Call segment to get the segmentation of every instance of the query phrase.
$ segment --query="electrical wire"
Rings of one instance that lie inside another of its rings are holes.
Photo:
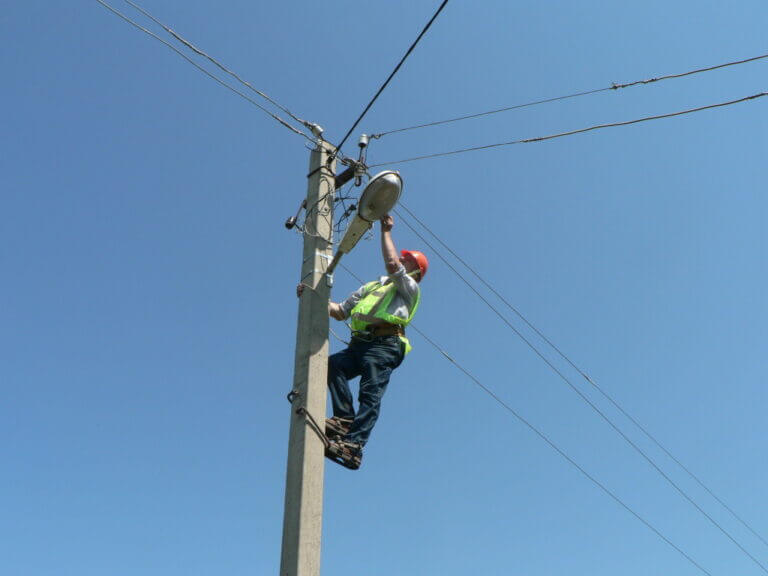
[[[175,52],[193,66],[218,83],[241,97],[267,114],[284,126],[296,134],[302,136],[310,142],[315,144],[315,140],[300,130],[297,129],[281,118],[251,98],[234,87],[228,84],[201,66],[180,50],[159,36],[131,19],[113,7],[103,0],[95,0],[100,4],[113,13],[134,27],[162,43]]]
[[[527,346],[597,414],[645,460],[685,499],[714,526],[734,544],[764,572],[768,575],[768,569],[711,516],[700,506],[669,476],[658,466],[654,460],[631,439],[596,405],[526,337],[484,296],[422,235],[395,208],[394,212],[412,231],[421,240],[485,303]]]
[[[611,89],[620,89],[638,85],[643,85],[669,79],[674,79],[696,74],[715,70],[768,58],[768,54],[757,56],[735,61],[720,64],[676,74],[669,75],[631,82],[624,84],[616,84],[612,85]]]
[[[588,472],[553,441],[525,418],[484,384],[423,332],[411,323],[409,327],[418,333],[444,357],[475,383],[478,387],[512,415],[542,440],[590,481],[638,520],[703,573],[711,576],[713,575],[668,538],[658,529],[628,505],[606,486]],[[359,282],[363,284],[363,280],[341,262],[340,266]]]
[[[340,150],[353,131],[398,71],[440,13],[447,4],[448,0],[443,0],[440,6],[412,44],[408,49],[397,65],[376,93],[336,148]]]
[[[561,96],[553,97],[472,114],[395,129],[370,135],[370,138],[381,138],[386,135],[452,123],[469,119],[473,119],[528,107],[604,92],[611,91],[673,79],[747,63],[768,58],[768,54],[757,56],[689,71],[620,84],[613,83],[610,87],[601,88],[578,92]]]
[[[310,230],[309,223],[313,221],[314,213],[318,218],[323,220],[328,231],[332,234],[334,228],[333,217],[333,206],[335,190],[335,181],[333,173],[329,169],[330,175],[323,171],[327,167],[321,166],[321,170],[319,174],[320,183],[325,185],[327,191],[319,196],[312,204],[305,207],[304,219],[300,229],[303,234],[309,236],[322,239],[333,245],[332,239],[330,240],[314,226],[314,231]]]
[[[439,351],[469,376],[484,390],[489,394],[597,485],[696,566],[705,573],[710,574],[665,537],[656,529],[626,505],[604,486],[591,476],[545,436],[485,387],[437,346]],[[163,43],[212,79],[237,94],[269,115],[285,127],[314,143],[314,139],[297,129],[244,94],[215,76],[192,60],[177,48],[129,18],[102,0],[95,0],[100,4],[133,26]],[[155,22],[180,42],[201,56],[206,58],[222,70],[308,128],[312,128],[312,124],[297,117],[287,109],[225,67],[216,60],[194,46],[143,9],[129,0],[124,0],[130,5]],[[691,110],[615,124],[607,124],[555,135],[488,146],[399,161],[397,163],[473,150],[518,143],[534,142],[612,126],[620,126],[653,119],[664,118],[732,104],[768,95],[768,93],[763,93],[731,102],[713,105]],[[349,136],[399,69],[447,3],[448,0],[444,0],[440,7],[359,117],[337,148],[340,149]],[[609,89],[622,88],[636,84],[654,82],[664,78],[658,78],[624,85],[615,85]],[[742,548],[762,569],[768,573],[762,565]],[[416,329],[422,336],[434,345],[421,331]],[[672,77],[678,77],[694,73],[690,72]],[[561,97],[547,101],[566,98]],[[383,165],[375,164],[370,167]],[[550,365],[558,373],[557,369]]]
[[[289,109],[272,99],[265,93],[255,88],[254,86],[226,67],[217,60],[201,50],[144,9],[130,0],[123,0],[128,4],[161,27],[170,35],[197,54],[207,59],[220,69],[257,94],[287,114],[295,121],[312,131],[314,124],[300,118],[293,114]]]
[[[588,127],[570,131],[532,138],[522,139],[487,145],[472,147],[451,151],[418,156],[394,161],[384,162],[369,165],[369,168],[410,162],[465,153],[512,145],[539,142],[606,128],[626,126],[643,122],[668,118],[694,113],[706,110],[728,106],[768,96],[768,92],[762,92],[753,95],[733,100],[665,114],[655,115],[627,121],[595,125]]]
[[[687,467],[677,458],[611,396],[588,375],[569,357],[490,284],[472,267],[435,234],[432,230],[400,201],[399,206],[403,209],[424,228],[483,284],[509,308],[530,328],[541,338],[564,360],[638,428],[647,437],[731,514],[737,520],[755,536],[768,546],[768,542],[707,486]]]
[[[411,326],[418,333],[439,352],[475,383],[478,387],[540,438],[595,485],[636,518],[701,571],[706,574],[710,573],[672,542],[648,521],[623,502],[620,498],[587,471],[567,454],[548,437],[505,402],[491,390],[447,353],[418,328]]]
[[[440,244],[518,317],[594,388],[628,419],[648,438],[733,516],[738,521],[763,543],[768,545],[764,537],[762,536],[719,497],[699,478],[675,456],[634,417],[600,386],[581,368],[553,342],[487,281],[466,261],[449,246],[401,201],[397,205],[404,210]]]
[[[342,213],[337,219],[334,226],[334,231],[338,238],[341,238],[346,228],[345,223],[356,209],[356,205],[353,197],[349,194],[354,185],[354,181],[350,181],[346,188],[338,192],[334,202],[341,204]],[[354,200],[349,206],[345,205],[347,200]]]
[[[537,105],[570,99],[578,97],[612,90],[613,86],[604,88],[591,90],[555,97],[548,98],[492,110],[484,112],[471,114],[444,120],[430,122],[373,134],[369,135],[371,139],[379,139],[385,136],[397,133],[430,127],[483,117],[517,109],[535,106]]]

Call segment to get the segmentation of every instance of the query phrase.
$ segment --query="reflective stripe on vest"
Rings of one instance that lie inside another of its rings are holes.
[[[420,291],[417,292],[415,300],[409,308],[409,314],[407,318],[403,318],[389,314],[387,310],[397,291],[393,282],[382,286],[378,281],[369,283],[364,286],[364,294],[360,301],[354,306],[350,313],[352,331],[364,331],[372,324],[389,323],[405,327],[410,323],[418,307],[420,300]],[[406,346],[406,354],[412,349],[406,337],[400,336]]]

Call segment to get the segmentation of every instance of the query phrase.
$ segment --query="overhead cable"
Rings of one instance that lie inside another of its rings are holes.
[[[658,464],[623,431],[595,404],[524,335],[476,288],[421,234],[395,209],[394,212],[412,231],[422,241],[503,321],[529,348],[599,416],[660,475],[686,500],[702,515],[759,567],[768,575],[768,569],[709,514],[684,490],[668,475],[661,468]]]
[[[670,79],[674,79],[696,74],[715,70],[768,58],[768,54],[765,54],[736,61],[733,61],[676,74],[672,74],[648,79],[635,81],[623,84],[613,84],[610,89],[618,89],[625,88],[637,85],[642,85]]]
[[[596,125],[580,129],[543,136],[472,147],[451,151],[418,156],[399,160],[378,163],[369,165],[370,168],[388,165],[399,164],[421,160],[454,155],[468,152],[484,150],[512,145],[539,142],[607,128],[625,126],[643,122],[662,119],[694,113],[710,109],[728,106],[760,98],[768,95],[768,92],[762,92],[753,95],[733,100],[670,113],[657,115],[626,121]]]
[[[255,88],[254,86],[226,67],[217,60],[206,53],[181,36],[176,32],[144,9],[130,0],[125,0],[125,2],[143,14],[165,30],[169,34],[184,45],[197,54],[207,59],[220,69],[234,78],[239,82],[287,114],[295,121],[312,131],[314,124],[298,117],[292,113],[289,109],[272,99],[265,93]]]
[[[520,414],[464,367],[423,332],[412,324],[408,326],[420,335],[443,356],[475,383],[478,387],[529,429],[574,467],[584,476],[638,520],[642,523],[704,574],[711,576],[713,575],[668,538],[658,529],[628,505],[607,487],[588,472],[553,441]],[[363,284],[363,280],[341,262],[340,266],[359,282]]]
[[[370,135],[370,138],[377,138],[396,133],[430,127],[483,117],[517,109],[529,107],[604,92],[617,90],[635,86],[648,84],[670,79],[675,79],[695,74],[712,71],[723,68],[747,63],[768,58],[768,54],[757,56],[689,71],[620,84],[614,83],[607,87],[578,92],[561,96],[553,97],[472,114],[395,129]]]
[[[448,2],[448,0],[443,0],[440,6],[401,59],[400,61],[379,89],[349,130],[336,148],[340,150],[348,138],[388,84],[398,71],[424,35]]]
[[[224,87],[230,90],[261,110],[268,114],[282,125],[298,135],[302,136],[314,144],[316,140],[294,127],[247,95],[225,82],[197,63],[176,47],[146,28],[131,19],[107,3],[103,0],[95,0],[100,4],[125,21],[139,30],[159,41],[175,52],[193,66]]]
[[[444,120],[437,121],[401,128],[379,133],[371,134],[369,138],[379,139],[386,135],[429,127],[482,117],[522,108],[530,107],[546,103],[565,100],[591,94],[612,90],[613,86],[599,89],[589,90],[561,96],[543,99],[484,112],[471,114]]]
[[[440,244],[518,317],[593,387],[641,431],[648,438],[720,504],[738,521],[763,543],[768,545],[764,537],[762,536],[719,497],[698,477],[676,457],[634,417],[600,386],[581,368],[553,342],[487,281],[466,261],[449,246],[417,216],[400,201],[397,205],[404,210]]]
[[[619,497],[582,467],[542,432],[522,416],[485,385],[434,342],[422,331],[412,325],[413,329],[417,332],[442,355],[474,382],[477,386],[540,438],[588,479],[621,506],[641,522],[702,572],[711,576],[709,572],[670,540],[648,521],[622,501]]]

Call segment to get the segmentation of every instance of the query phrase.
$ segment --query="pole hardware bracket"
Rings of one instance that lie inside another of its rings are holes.
[[[302,210],[306,208],[307,203],[305,198],[301,204],[295,215],[286,219],[285,224],[286,229],[290,230],[295,227],[299,216]]]
[[[297,390],[293,390],[287,394],[287,399],[291,405],[292,404],[293,404],[295,399],[301,397],[301,393]]]
[[[353,166],[355,175],[355,186],[359,187],[362,182],[362,176],[366,174],[367,170],[366,161],[366,149],[369,143],[369,136],[365,134],[361,134],[358,144],[360,150],[358,160]]]
[[[322,136],[324,132],[324,129],[319,125],[315,123],[308,123],[308,128],[312,131],[313,135],[319,139],[321,142],[322,140]]]
[[[307,174],[306,178],[310,178],[315,174],[323,170],[327,170],[329,171],[331,176],[335,176],[328,166],[325,166],[321,165],[316,168]]]
[[[328,438],[325,434],[323,429],[314,418],[304,407],[301,407],[296,410],[297,415],[304,415],[306,424],[313,430],[318,437],[323,443],[326,449],[330,447],[330,442]]]

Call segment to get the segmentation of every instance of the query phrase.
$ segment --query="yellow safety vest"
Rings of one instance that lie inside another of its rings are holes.
[[[365,285],[363,289],[363,296],[350,312],[351,328],[353,332],[364,331],[373,324],[389,323],[405,327],[409,324],[414,316],[420,301],[420,290],[418,291],[414,302],[409,308],[409,316],[405,319],[388,313],[387,310],[396,293],[396,286],[391,282],[383,286],[378,280]],[[401,339],[405,345],[405,354],[409,353],[412,348],[408,339],[403,335]]]

